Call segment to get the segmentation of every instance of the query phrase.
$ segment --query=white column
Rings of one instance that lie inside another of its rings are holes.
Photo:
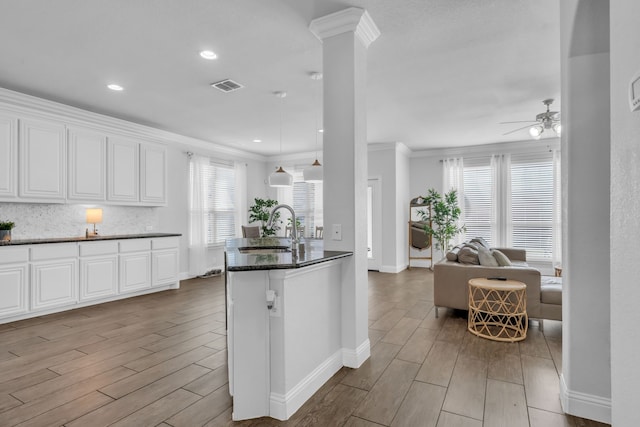
[[[562,119],[563,125],[562,148],[563,240],[563,365],[560,388],[563,410],[570,414],[603,422],[611,423],[610,312],[610,165],[610,83],[609,60],[609,2],[592,0],[566,0],[560,2],[562,69]]]
[[[324,167],[324,203],[325,250],[340,250],[353,251],[354,255],[343,264],[343,280],[341,313],[342,329],[343,365],[357,369],[370,355],[368,335],[367,243],[367,149],[366,126],[366,54],[368,46],[380,35],[379,31],[365,9],[350,8],[342,11],[313,20],[309,28],[323,44],[324,118],[324,145],[323,149]],[[341,240],[335,233],[336,226],[341,227]]]

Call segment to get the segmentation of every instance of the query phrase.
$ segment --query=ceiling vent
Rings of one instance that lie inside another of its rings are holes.
[[[230,79],[227,79],[217,82],[211,84],[211,86],[216,88],[224,92],[230,92],[243,88],[244,86]]]

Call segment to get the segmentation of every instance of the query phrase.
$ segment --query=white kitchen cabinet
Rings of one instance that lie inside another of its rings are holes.
[[[124,204],[138,204],[139,200],[139,143],[135,141],[130,140],[119,137],[109,137],[107,143],[107,200],[113,202],[118,202]]]
[[[29,308],[28,303],[28,259],[29,249],[25,247],[8,248],[0,248],[0,319],[21,314],[27,312]]]
[[[31,300],[31,311],[41,310],[78,303],[78,247],[76,243],[61,243],[59,244],[51,244],[33,245],[31,249],[31,278],[30,282]]]
[[[95,242],[80,243],[79,247],[80,253],[80,292],[79,297],[80,301],[86,301],[101,298],[109,297],[117,294],[118,290],[118,241]]]
[[[0,112],[0,200],[11,201],[17,197],[18,193],[17,189],[18,181],[17,169],[18,163],[18,119]]]
[[[140,144],[140,200],[143,204],[158,205],[166,205],[166,182],[167,170],[166,148],[160,145],[144,144]]]
[[[177,238],[152,239],[152,286],[162,286],[170,284],[175,284],[179,283],[179,252],[178,254],[179,243]]]
[[[104,201],[106,197],[106,135],[88,129],[76,128],[71,128],[68,132],[68,199],[76,201]]]
[[[151,287],[151,243],[150,239],[132,239],[120,241],[119,270],[120,268],[119,281],[119,292],[122,293],[132,292],[146,289]]]
[[[38,201],[56,202],[64,203],[66,194],[66,151],[65,126],[59,123],[29,118],[30,119],[20,119],[19,144],[20,161],[19,180],[19,193],[20,197]]]

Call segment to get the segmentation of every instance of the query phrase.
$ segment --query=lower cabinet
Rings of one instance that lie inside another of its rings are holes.
[[[31,300],[31,310],[42,310],[65,305],[76,304],[78,296],[78,248],[76,243],[62,243],[58,244],[50,244],[34,245],[31,249],[31,276],[30,280]]]
[[[140,294],[179,286],[179,238],[169,237],[120,239],[109,240],[37,244],[0,247],[0,323],[73,308],[126,297],[130,294]]]
[[[107,241],[105,242],[98,242],[80,243],[80,293],[79,297],[80,301],[87,301],[95,299],[109,297],[117,294],[118,290],[118,245],[117,241]]]
[[[2,256],[0,258],[0,318],[13,316],[28,312],[29,307],[28,300],[28,266],[29,252],[27,248],[3,248]]]

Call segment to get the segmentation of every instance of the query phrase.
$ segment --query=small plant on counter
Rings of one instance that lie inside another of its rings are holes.
[[[268,199],[254,198],[254,205],[250,206],[249,213],[249,223],[257,222],[261,222],[261,233],[262,237],[269,236],[275,236],[277,231],[280,230],[281,221],[279,221],[280,216],[280,212],[276,212],[271,229],[266,227],[269,217],[272,208],[278,204],[278,200]]]
[[[15,227],[15,223],[10,221],[0,221],[0,230],[11,230]]]

